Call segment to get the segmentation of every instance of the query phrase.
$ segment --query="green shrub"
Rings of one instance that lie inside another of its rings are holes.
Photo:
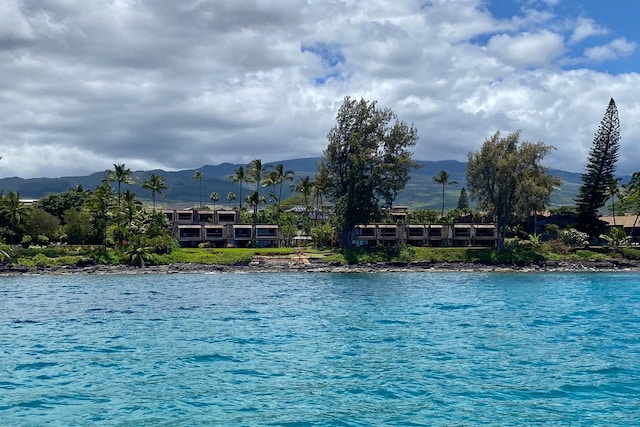
[[[640,249],[634,248],[630,248],[622,247],[618,249],[618,253],[619,253],[625,258],[635,260],[639,260],[640,258]]]
[[[608,258],[610,258],[605,254],[601,253],[591,250],[576,250],[575,255],[576,258],[583,260],[604,260]]]
[[[30,257],[20,257],[17,259],[17,263],[29,267],[45,267],[62,266],[66,265],[71,266],[76,266],[83,257],[77,256],[65,256],[53,258],[50,258],[40,252],[34,256]]]
[[[31,245],[32,241],[32,237],[29,235],[25,235],[22,237],[21,244],[23,248],[27,248]]]
[[[47,236],[43,235],[38,235],[36,238],[36,243],[39,245],[44,246],[48,246],[50,242],[49,238]]]
[[[546,242],[542,244],[542,251],[546,253],[550,253],[564,255],[571,253],[571,248],[565,244],[562,240],[558,239],[553,239]]]
[[[4,262],[10,259],[11,259],[11,251],[12,253],[10,246],[9,246],[4,243],[0,243],[0,262]]]
[[[560,231],[560,238],[565,244],[574,248],[583,247],[588,246],[589,242],[588,234],[571,228]]]

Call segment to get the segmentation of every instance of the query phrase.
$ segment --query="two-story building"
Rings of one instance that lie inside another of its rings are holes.
[[[277,247],[280,239],[278,226],[269,224],[240,224],[240,213],[234,210],[186,209],[184,210],[167,210],[163,211],[172,227],[172,236],[177,239],[181,246],[196,246],[203,243],[216,247],[246,247],[253,243],[258,247]]]

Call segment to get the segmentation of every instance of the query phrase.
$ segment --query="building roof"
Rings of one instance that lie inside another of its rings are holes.
[[[636,221],[638,215],[625,215],[621,216],[615,216],[615,226],[621,226],[625,228],[631,228],[635,225],[635,226],[640,228],[640,221]],[[603,216],[599,218],[608,224],[608,225],[613,226],[614,224],[614,216]]]

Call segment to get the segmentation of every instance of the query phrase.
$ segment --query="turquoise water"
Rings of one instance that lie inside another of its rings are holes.
[[[16,426],[57,425],[264,425],[287,426],[324,425],[583,425],[630,426],[640,421],[640,274],[484,274],[480,273],[280,274],[243,274],[103,276],[33,276],[0,278],[0,424]]]

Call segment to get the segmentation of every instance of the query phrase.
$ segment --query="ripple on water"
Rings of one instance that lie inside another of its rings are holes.
[[[581,425],[628,426],[640,419],[637,399],[640,394],[640,321],[635,320],[640,310],[640,274],[476,274],[468,273],[356,274],[218,274],[214,275],[17,277],[3,282],[0,318],[0,425],[88,425],[102,423],[117,425]]]

